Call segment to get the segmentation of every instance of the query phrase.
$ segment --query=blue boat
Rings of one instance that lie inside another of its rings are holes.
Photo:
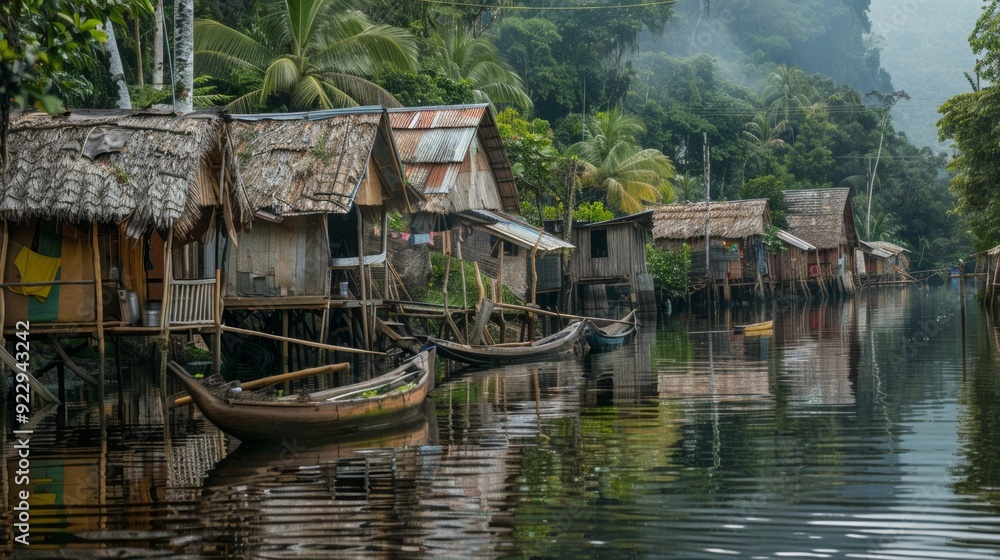
[[[594,319],[590,319],[586,333],[586,338],[591,352],[595,353],[612,351],[622,347],[630,338],[638,326],[635,309],[619,321],[611,322],[605,326],[598,326]]]

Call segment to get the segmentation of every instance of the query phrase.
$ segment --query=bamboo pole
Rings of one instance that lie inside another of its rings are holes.
[[[359,206],[355,204],[355,209],[357,213],[357,225],[359,269],[359,276],[362,308],[361,313],[364,349],[370,350],[371,346],[369,337],[368,314],[368,295],[367,291],[364,258],[364,246],[363,237],[364,233],[363,222],[363,217]]]
[[[618,320],[559,313],[532,307],[523,306],[512,304],[507,304],[499,302],[494,302],[495,308],[501,308],[529,313],[533,313],[550,316],[562,319],[575,320],[589,320],[598,321],[602,323],[616,323],[631,324],[631,321]]]
[[[252,390],[274,384],[283,383],[302,378],[307,377],[346,371],[350,370],[350,363],[344,363],[334,364],[315,367],[249,381],[240,383],[242,390]],[[192,403],[193,399],[189,396],[180,397],[173,401],[172,407],[184,406]]]
[[[477,296],[476,308],[478,309],[481,305],[485,297],[485,289],[482,280],[481,273],[479,268],[478,261],[474,261],[473,266],[478,293]]]
[[[166,389],[167,385],[167,361],[169,349],[169,341],[170,333],[169,326],[170,304],[170,297],[172,270],[173,227],[169,227],[165,245],[164,260],[163,294],[161,301],[161,308],[160,323],[161,333],[160,348],[161,352],[160,373],[160,389],[163,420],[166,432],[168,406]]]
[[[386,353],[327,344],[292,338],[239,328],[226,325],[222,325],[221,329],[225,332],[229,332],[251,336],[256,336],[279,341],[285,341],[310,347],[328,350],[377,356],[384,356]]]
[[[98,387],[99,411],[100,427],[103,439],[106,424],[104,400],[105,394],[105,342],[103,318],[103,290],[102,273],[100,260],[99,237],[98,222],[92,221],[91,228],[92,256],[95,285],[95,316],[97,332],[98,352],[98,377],[97,381]]]
[[[216,254],[217,265],[215,271],[214,297],[213,306],[214,333],[213,334],[213,373],[217,375],[221,373],[221,318],[223,307],[221,292],[221,272],[218,263],[218,254]]]
[[[8,249],[8,224],[5,217],[2,222],[2,239],[0,239],[0,286],[5,280],[6,261]],[[0,348],[5,348],[4,329],[6,317],[5,298],[6,292],[0,287]]]

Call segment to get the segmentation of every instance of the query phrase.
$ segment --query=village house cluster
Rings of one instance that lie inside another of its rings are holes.
[[[723,300],[771,295],[775,292],[851,293],[861,284],[906,281],[907,251],[890,243],[862,243],[856,232],[847,188],[785,192],[788,226],[775,234],[783,249],[764,244],[772,225],[767,200],[660,205],[645,212],[600,223],[576,224],[568,241],[550,228],[536,228],[518,217],[519,201],[515,177],[489,106],[475,105],[394,109],[366,107],[295,114],[233,115],[207,110],[184,115],[149,111],[79,111],[57,116],[31,112],[14,117],[10,129],[10,167],[0,175],[0,213],[3,217],[0,321],[9,330],[19,321],[30,320],[34,335],[49,335],[61,353],[58,337],[94,336],[103,356],[105,336],[152,336],[167,341],[171,334],[198,333],[221,347],[224,310],[270,310],[279,324],[236,324],[229,327],[276,331],[325,344],[336,337],[359,349],[372,349],[381,335],[406,343],[381,310],[405,313],[409,288],[426,283],[431,251],[450,255],[492,280],[491,295],[502,287],[526,303],[554,309],[567,282],[574,287],[573,308],[596,314],[624,301],[627,307],[654,308],[657,296],[644,257],[648,241],[668,250],[687,244],[693,249],[693,285]],[[291,324],[290,314],[306,310],[318,318],[313,329]],[[389,215],[405,216],[405,228],[390,227]]]

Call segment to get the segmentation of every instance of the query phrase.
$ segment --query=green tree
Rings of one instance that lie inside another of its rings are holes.
[[[783,181],[772,175],[767,175],[750,180],[741,187],[739,194],[739,199],[768,199],[768,204],[770,211],[772,224],[780,228],[787,227],[786,213],[787,209],[783,195],[786,186]]]
[[[450,26],[432,37],[432,46],[428,66],[440,74],[457,81],[469,82],[477,102],[487,102],[493,105],[513,106],[523,112],[530,112],[533,106],[531,99],[525,92],[522,80],[503,58],[488,37],[484,36],[475,37],[472,33],[456,26]]]
[[[8,0],[0,4],[0,105],[0,163],[6,166],[8,160],[7,133],[13,103],[21,107],[32,107],[52,113],[60,112],[63,108],[62,95],[91,87],[80,70],[93,68],[95,57],[94,48],[107,41],[107,35],[100,27],[105,20],[124,26],[124,14],[130,10],[145,10],[151,13],[152,7],[147,0]]]
[[[612,210],[627,213],[640,212],[644,207],[644,203],[673,198],[670,181],[674,176],[674,168],[671,159],[654,149],[644,149],[635,144],[635,136],[645,129],[637,118],[623,113],[615,108],[610,111],[599,113],[589,118],[585,133],[585,139],[570,148],[571,155],[576,155],[583,164],[582,182],[584,186],[594,189],[604,196]],[[671,196],[665,197],[664,192]]]
[[[688,174],[678,174],[673,181],[673,185],[675,193],[674,199],[668,202],[684,203],[700,201],[704,199],[703,178],[699,176]]]
[[[772,112],[787,123],[791,122],[792,116],[803,111],[812,104],[817,97],[817,93],[802,70],[782,64],[768,75],[767,83],[762,96],[765,104]]]
[[[646,247],[647,268],[653,279],[654,286],[663,290],[670,297],[676,297],[686,295],[688,290],[688,280],[692,265],[691,247],[685,243],[680,251],[666,251],[651,244]]]
[[[498,114],[496,121],[517,181],[519,192],[523,199],[530,199],[533,206],[533,215],[544,216],[543,207],[547,200],[560,198],[560,193],[554,188],[562,156],[553,145],[552,132],[547,121],[536,119],[530,121],[523,119],[517,111],[512,108],[508,108]]]
[[[275,96],[278,104],[297,110],[344,107],[365,103],[399,106],[396,97],[369,79],[388,67],[411,73],[416,68],[417,48],[415,39],[408,31],[385,25],[374,24],[348,0],[266,0],[261,9],[259,39],[212,20],[198,20],[195,25],[195,55],[201,71],[219,75],[233,68],[248,71],[260,77],[260,86],[234,100],[229,106],[233,111],[248,112],[267,106]]]

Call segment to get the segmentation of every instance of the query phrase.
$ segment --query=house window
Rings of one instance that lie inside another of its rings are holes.
[[[504,256],[519,256],[519,248],[516,244],[502,240],[496,237],[491,237],[492,242],[490,255],[494,258],[499,258],[499,252],[501,245]]]
[[[607,229],[596,229],[591,231],[590,242],[591,254],[591,258],[604,258],[608,257]]]

